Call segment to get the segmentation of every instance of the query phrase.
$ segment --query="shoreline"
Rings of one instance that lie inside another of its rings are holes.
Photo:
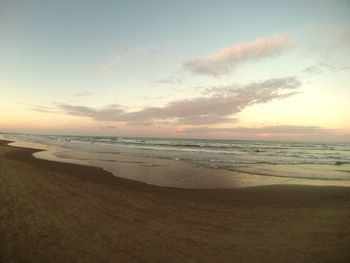
[[[34,154],[45,150],[27,147],[17,146],[8,145],[7,147],[16,148],[20,151],[6,154],[7,157],[17,161],[29,163],[46,170],[63,172],[75,177],[82,177],[79,175],[84,173],[83,180],[92,180],[93,182],[111,184],[111,185],[116,184],[135,189],[141,189],[158,193],[162,193],[169,194],[169,191],[178,192],[192,196],[200,195],[200,197],[205,198],[207,193],[217,193],[211,196],[207,199],[210,200],[214,197],[222,197],[218,199],[224,200],[228,195],[237,192],[245,192],[249,193],[251,191],[256,193],[260,191],[263,194],[267,194],[268,191],[280,188],[290,189],[295,188],[306,189],[310,189],[319,187],[333,189],[343,188],[350,191],[350,189],[346,186],[334,186],[330,185],[314,186],[294,184],[280,184],[245,187],[229,188],[184,188],[164,186],[159,186],[118,176],[98,166],[91,166],[87,164],[69,163],[68,162],[43,159],[35,157]],[[9,141],[0,139],[0,146],[7,145]],[[89,171],[93,171],[92,175]]]
[[[18,151],[13,151],[6,154],[6,157],[21,162],[29,163],[41,169],[44,169],[49,171],[67,173],[71,176],[97,183],[121,186],[137,190],[151,191],[158,194],[172,194],[176,195],[179,193],[183,196],[196,197],[197,195],[201,198],[211,201],[216,199],[224,201],[228,201],[226,198],[230,197],[236,193],[245,192],[248,194],[252,193],[264,195],[275,189],[305,189],[307,192],[313,188],[338,189],[350,190],[347,186],[314,186],[294,184],[268,185],[247,187],[235,188],[180,188],[176,187],[160,186],[149,184],[135,180],[117,176],[110,172],[103,169],[102,167],[92,166],[85,164],[70,163],[61,161],[48,160],[35,157],[35,153],[43,151],[42,149],[29,148],[25,148],[17,146],[7,145],[9,141],[4,140],[0,140],[0,147],[5,146],[16,149]],[[257,201],[264,200],[259,197]],[[210,196],[206,195],[210,192]],[[181,196],[176,196],[177,198]]]
[[[10,146],[18,147],[39,149],[32,154],[37,159],[97,167],[99,167],[119,178],[124,178],[149,184],[163,187],[193,189],[232,189],[273,185],[312,185],[350,187],[350,179],[315,178],[302,176],[303,174],[319,172],[308,165],[297,165],[297,169],[301,175],[288,176],[288,172],[296,173],[294,165],[282,165],[270,167],[267,165],[255,165],[253,170],[249,169],[250,165],[238,165],[237,167],[215,168],[192,164],[182,160],[176,160],[151,157],[145,157],[120,153],[94,153],[63,148],[37,143],[32,143],[24,141],[7,139],[0,135],[0,140],[10,141]],[[334,173],[335,177],[337,172],[334,168],[329,168],[329,173]]]

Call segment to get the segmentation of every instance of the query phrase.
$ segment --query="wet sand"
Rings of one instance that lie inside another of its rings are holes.
[[[341,187],[281,185],[235,189],[222,189],[200,190],[159,187],[116,177],[100,168],[35,159],[31,154],[37,150],[10,147],[1,142],[0,150],[0,262],[350,262],[350,188]]]

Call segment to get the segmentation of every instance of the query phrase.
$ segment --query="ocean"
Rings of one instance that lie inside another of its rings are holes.
[[[230,140],[197,139],[160,138],[126,137],[76,136],[48,135],[9,134],[3,134],[7,138],[46,145],[52,149],[56,149],[53,153],[56,157],[77,159],[77,154],[69,156],[69,152],[90,153],[89,157],[97,160],[104,155],[112,156],[121,154],[132,156],[182,161],[194,166],[238,172],[242,174],[263,176],[306,179],[310,180],[337,181],[347,184],[350,179],[350,143],[310,142],[275,141],[252,141]]]

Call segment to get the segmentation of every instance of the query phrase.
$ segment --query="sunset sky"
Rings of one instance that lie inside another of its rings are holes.
[[[165,1],[73,1],[69,0],[51,1],[0,0],[0,132],[12,132],[60,134],[210,138],[350,141],[350,0],[305,1]]]

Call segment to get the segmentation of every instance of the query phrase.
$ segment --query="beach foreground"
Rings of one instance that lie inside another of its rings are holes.
[[[0,262],[347,262],[350,258],[350,188],[342,187],[280,185],[234,189],[190,190],[151,186],[146,184],[116,177],[100,168],[60,163],[36,159],[32,155],[36,150],[11,147],[2,142],[0,146]]]

